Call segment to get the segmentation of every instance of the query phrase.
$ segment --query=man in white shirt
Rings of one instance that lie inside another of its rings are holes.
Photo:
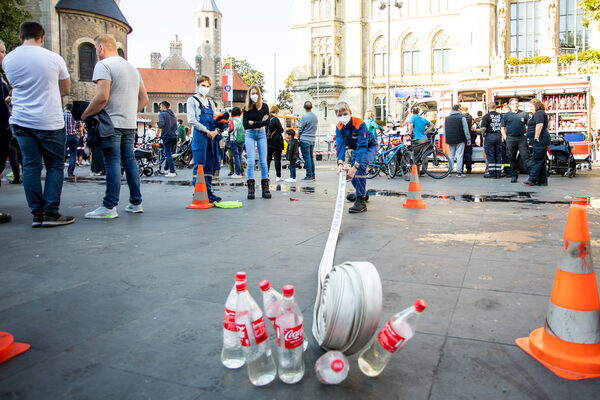
[[[134,148],[137,124],[137,113],[143,109],[148,103],[148,96],[139,72],[132,64],[118,55],[116,41],[112,35],[102,34],[95,39],[96,54],[100,60],[95,66],[92,79],[97,85],[96,95],[82,115],[83,120],[97,114],[103,110],[108,114],[113,124],[115,133],[111,136],[99,138],[103,157],[106,168],[106,192],[101,206],[95,210],[85,214],[85,218],[98,219],[118,218],[117,207],[119,200],[121,181],[121,163],[125,171],[130,193],[129,203],[124,210],[133,213],[143,213],[142,198],[140,187],[139,168],[134,156]]]
[[[21,24],[19,36],[22,44],[7,55],[4,59],[2,65],[8,80],[13,88],[12,101],[12,114],[9,121],[11,130],[17,139],[23,155],[23,184],[28,204],[33,215],[32,227],[51,227],[74,223],[74,218],[70,216],[62,216],[59,212],[60,200],[64,175],[64,166],[66,135],[62,109],[62,96],[70,95],[70,79],[65,62],[59,55],[43,48],[45,32],[40,23],[28,21]],[[47,170],[44,190],[42,190],[41,177],[42,159]]]

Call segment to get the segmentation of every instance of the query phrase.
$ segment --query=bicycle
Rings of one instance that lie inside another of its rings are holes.
[[[396,176],[399,169],[399,164],[398,160],[407,159],[412,159],[410,152],[404,144],[403,142],[397,143],[392,142],[393,137],[399,138],[402,135],[390,135],[387,143],[383,142],[379,148],[379,153],[373,162],[367,166],[366,178],[371,179],[377,176],[383,171],[391,180]],[[405,174],[405,170],[401,168],[400,169],[403,175]]]
[[[443,152],[436,144],[436,141],[438,130],[436,129],[427,135],[429,142],[425,148],[421,152],[416,161],[417,166],[421,165],[419,170],[425,173],[429,176],[435,179],[442,179],[450,175],[452,171],[453,164],[448,155]],[[410,180],[410,170],[414,161],[414,149],[412,148],[413,159],[399,159],[399,168],[402,170],[405,180]],[[405,175],[405,171],[409,171],[409,173]]]

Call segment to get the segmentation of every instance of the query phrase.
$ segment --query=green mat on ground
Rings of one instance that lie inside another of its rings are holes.
[[[215,206],[219,208],[229,209],[234,208],[241,208],[243,204],[242,202],[238,201],[220,201],[222,202],[218,202],[214,203]]]

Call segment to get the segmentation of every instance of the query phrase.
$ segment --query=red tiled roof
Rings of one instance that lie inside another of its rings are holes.
[[[145,86],[148,93],[174,93],[195,94],[195,70],[165,69],[138,68]]]
[[[233,75],[233,89],[236,90],[242,90],[246,91],[249,87],[241,77],[238,72],[234,68]],[[230,68],[230,64],[228,63],[224,65],[223,69],[227,69]]]

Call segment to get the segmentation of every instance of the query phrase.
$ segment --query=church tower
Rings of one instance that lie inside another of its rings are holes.
[[[205,0],[201,9],[195,12],[195,17],[197,26],[196,41],[196,75],[208,75],[212,80],[213,84],[209,95],[219,102],[222,91],[221,76],[222,67],[221,52],[221,21],[222,15],[217,6],[214,0]]]

